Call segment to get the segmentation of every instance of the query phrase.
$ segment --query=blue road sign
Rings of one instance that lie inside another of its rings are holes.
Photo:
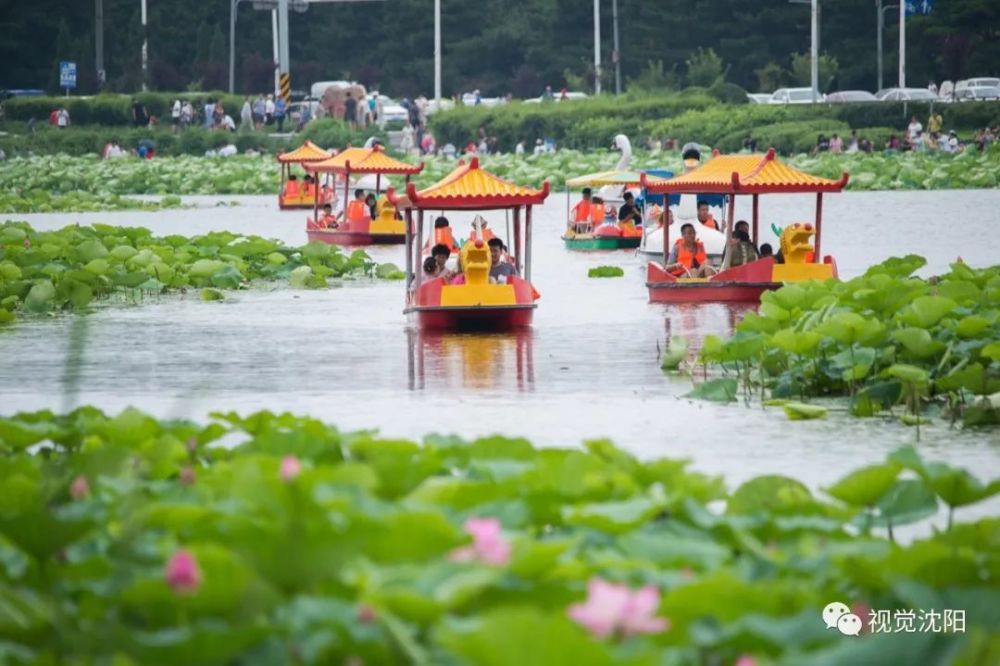
[[[933,10],[934,0],[906,0],[906,15],[909,16],[916,14],[927,15]]]
[[[60,88],[77,88],[77,67],[75,62],[61,61],[60,64]]]

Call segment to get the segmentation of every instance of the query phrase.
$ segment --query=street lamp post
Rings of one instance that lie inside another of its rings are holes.
[[[147,91],[148,69],[148,45],[147,16],[147,9],[146,0],[141,0],[141,20],[143,37],[141,53],[142,69],[142,90]]]
[[[618,0],[613,0],[612,4],[613,16],[613,60],[615,67],[615,95],[621,95],[621,75],[619,43],[618,5]]]
[[[882,0],[875,0],[877,12],[877,85],[876,92],[883,89],[883,36],[885,25],[885,12],[897,7],[897,5],[887,5],[883,6]]]
[[[435,107],[437,111],[441,111],[442,80],[441,67],[442,52],[441,54],[441,0],[435,0],[434,7],[434,85]]]
[[[600,40],[600,0],[594,0],[594,63],[595,85],[595,95],[600,95],[601,91],[601,63]]]

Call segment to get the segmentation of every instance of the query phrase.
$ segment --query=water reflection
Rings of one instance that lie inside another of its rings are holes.
[[[406,331],[408,342],[407,353],[409,390],[420,391],[427,389],[506,389],[520,392],[533,391],[535,385],[533,347],[533,333],[530,329],[507,333],[485,334],[473,334],[426,332],[411,328]]]
[[[650,305],[664,310],[664,331],[667,345],[673,336],[680,336],[687,340],[689,352],[692,358],[696,357],[702,348],[705,336],[710,335],[725,337],[732,335],[736,326],[748,312],[756,311],[758,305],[746,303],[713,303],[709,304],[681,304],[658,306]]]

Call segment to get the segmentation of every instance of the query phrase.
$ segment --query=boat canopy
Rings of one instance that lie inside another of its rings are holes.
[[[310,140],[306,140],[302,146],[291,151],[279,154],[276,159],[283,164],[318,162],[332,158],[333,154],[319,147]]]
[[[643,174],[642,186],[650,193],[692,194],[707,193],[736,195],[741,194],[793,193],[812,193],[841,192],[848,182],[848,173],[843,173],[840,179],[835,180],[813,176],[788,165],[777,159],[773,147],[765,155],[721,155],[716,152],[708,162],[686,174],[657,182]]]
[[[641,177],[646,176],[646,182],[655,183],[667,180],[666,179],[646,174],[640,171],[618,170],[611,170],[579,176],[566,180],[566,186],[571,187],[601,187],[611,185],[639,186],[643,182]]]
[[[391,187],[387,192],[388,200],[400,209],[433,209],[437,210],[454,209],[506,209],[542,204],[551,190],[548,180],[544,182],[541,189],[535,189],[515,184],[499,177],[480,167],[478,157],[473,157],[470,162],[460,161],[454,170],[437,183],[418,191],[412,182],[406,185],[406,195],[396,195]]]
[[[325,160],[305,165],[306,170],[314,172],[324,172],[366,174],[400,174],[413,175],[419,173],[424,168],[424,164],[414,165],[398,160],[386,154],[382,146],[377,145],[370,148],[359,148],[349,146],[339,153]]]

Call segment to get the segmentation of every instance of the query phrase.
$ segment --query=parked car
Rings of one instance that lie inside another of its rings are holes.
[[[587,93],[579,92],[567,92],[565,100],[562,99],[562,93],[554,93],[553,101],[558,102],[563,101],[577,101],[588,97]],[[529,98],[522,101],[525,103],[542,103],[542,96],[533,98]]]
[[[398,122],[405,123],[408,118],[408,111],[396,101],[385,95],[379,94],[378,99],[382,106],[382,120],[387,123]]]
[[[825,95],[825,101],[830,103],[869,102],[878,101],[877,97],[873,94],[867,91],[857,90],[851,90],[847,91],[838,91]]]
[[[974,87],[968,87],[958,90],[954,94],[955,100],[960,102],[967,101],[973,101],[996,100],[1000,99],[1000,86],[976,86]]]
[[[749,102],[753,104],[768,104],[772,98],[772,94],[766,93],[747,93],[747,97]]]
[[[926,88],[889,88],[878,91],[875,96],[881,101],[907,101],[930,102],[939,101],[939,97]]]
[[[776,90],[770,97],[769,104],[809,104],[813,102],[812,89],[807,87],[800,88],[784,88]],[[817,99],[818,103],[824,101],[824,95],[818,92]]]

